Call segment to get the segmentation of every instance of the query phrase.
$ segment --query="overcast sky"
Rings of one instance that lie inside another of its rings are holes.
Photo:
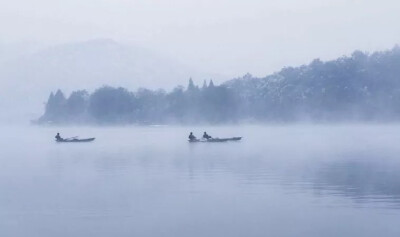
[[[230,76],[238,76],[248,72],[258,76],[264,76],[286,65],[297,65],[308,62],[314,58],[329,59],[350,53],[357,48],[366,51],[389,49],[400,42],[400,0],[279,0],[274,1],[260,0],[168,0],[11,0],[0,0],[0,42],[10,43],[36,41],[41,43],[50,44],[87,40],[97,38],[109,38],[126,43],[130,43],[158,51],[204,71],[224,74]]]

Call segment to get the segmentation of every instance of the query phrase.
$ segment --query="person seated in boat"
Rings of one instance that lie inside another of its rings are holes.
[[[60,135],[58,132],[57,135],[55,137],[57,141],[63,141],[64,140]]]
[[[189,136],[190,137],[188,137],[190,141],[196,140],[197,139],[193,134],[191,131]]]
[[[213,138],[205,132],[204,131],[203,137],[204,139],[208,139],[206,140]]]

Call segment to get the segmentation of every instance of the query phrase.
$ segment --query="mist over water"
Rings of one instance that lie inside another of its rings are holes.
[[[400,148],[397,144],[400,139],[400,125],[354,125],[303,125],[188,127],[159,126],[147,127],[2,127],[3,135],[0,140],[0,236],[8,236],[170,236],[383,236],[399,236],[400,198]],[[189,144],[186,139],[191,130],[199,137],[205,131],[216,137],[244,136],[241,142]],[[63,136],[97,137],[93,143],[57,144],[53,139],[58,131]]]
[[[13,0],[0,2],[0,237],[325,237],[400,237],[400,231],[400,64],[400,32],[393,23],[400,20],[400,0],[367,1],[357,0],[288,0],[272,1],[250,0],[172,0],[168,1],[118,0],[109,1],[89,0]],[[190,131],[200,138],[205,131],[213,137],[227,138],[187,142]],[[72,143],[54,136],[59,132],[63,138],[97,138]]]

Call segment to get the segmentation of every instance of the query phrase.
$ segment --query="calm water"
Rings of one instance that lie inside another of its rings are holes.
[[[199,127],[169,127],[79,128],[3,127],[0,142],[0,237],[106,236],[169,236],[173,237],[202,236],[308,236],[400,236],[400,126],[388,125],[326,126],[287,126]],[[189,144],[185,138],[191,130],[199,137],[205,129],[210,135],[227,136],[244,135],[244,140],[239,142],[212,144]],[[57,131],[66,136],[97,136],[96,142],[85,144],[57,144],[52,140]]]

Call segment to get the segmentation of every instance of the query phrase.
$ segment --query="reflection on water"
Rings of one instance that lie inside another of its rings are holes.
[[[328,195],[339,195],[345,197],[351,198],[360,203],[364,203],[373,202],[372,207],[375,202],[381,202],[388,205],[391,208],[400,208],[400,168],[399,164],[390,162],[384,163],[380,161],[358,160],[352,161],[353,160],[338,161],[322,165],[314,177],[308,177],[308,180],[313,183],[313,187],[319,194]]]
[[[217,144],[189,144],[186,140],[189,129],[184,127],[66,128],[3,128],[8,136],[0,139],[0,209],[0,236],[244,236],[399,236],[400,232],[397,221],[400,216],[400,149],[396,144],[400,137],[400,126],[364,126],[341,126],[211,127],[206,130],[220,136],[244,136],[243,141]],[[57,144],[51,140],[56,132],[61,130],[66,135],[97,136],[97,141],[89,144]],[[200,135],[205,128],[189,128]]]

